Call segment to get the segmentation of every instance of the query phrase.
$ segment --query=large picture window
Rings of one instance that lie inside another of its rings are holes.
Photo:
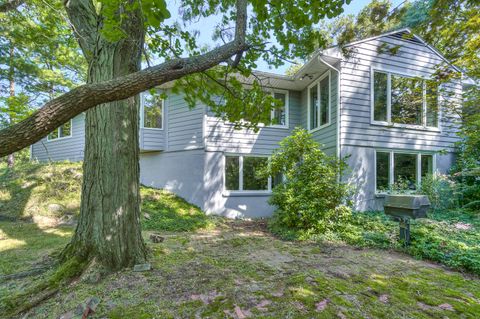
[[[271,190],[271,182],[269,178],[266,179],[257,177],[257,172],[267,164],[268,157],[237,155],[225,155],[225,190],[230,191],[267,191]]]
[[[308,88],[308,122],[309,130],[315,130],[321,128],[330,124],[330,115],[331,111],[330,100],[330,73],[329,71],[323,75]]]
[[[163,100],[159,94],[144,93],[143,98],[141,109],[141,115],[142,127],[147,128],[163,129],[163,114],[164,104]]]
[[[50,141],[64,138],[71,137],[72,133],[72,120],[69,120],[69,121],[59,127],[53,131],[47,136],[47,140]]]
[[[376,161],[375,165],[376,175],[376,192],[385,192],[392,188],[394,185],[408,191],[409,190],[415,190],[417,186],[421,183],[422,178],[434,172],[434,155],[430,154],[397,152],[391,151],[376,151]]]
[[[372,70],[372,118],[373,122],[382,123],[390,123],[404,125],[430,127],[438,127],[439,118],[438,113],[438,83],[432,80],[424,80],[419,78],[411,77],[383,71]]]

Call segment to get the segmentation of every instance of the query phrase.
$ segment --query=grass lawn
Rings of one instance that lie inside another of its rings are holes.
[[[480,311],[480,279],[476,276],[450,270],[441,265],[415,259],[404,253],[391,250],[400,250],[395,238],[398,226],[378,214],[356,216],[345,239],[330,234],[314,240],[284,241],[268,232],[265,221],[234,221],[208,217],[196,207],[166,191],[142,188],[142,227],[151,252],[152,271],[142,272],[124,271],[98,279],[85,274],[29,312],[25,318],[70,318],[85,301],[91,298],[98,298],[99,304],[91,318],[387,318],[477,318]],[[7,318],[2,309],[7,299],[48,277],[51,271],[20,278],[9,278],[8,275],[49,266],[70,238],[74,230],[72,226],[61,226],[61,222],[78,213],[81,168],[79,164],[62,163],[51,165],[29,165],[8,171],[0,169],[0,318]],[[439,214],[430,220],[417,222],[412,228],[413,236],[418,239],[406,253],[437,260],[446,264],[450,260],[462,263],[449,265],[462,269],[466,265],[478,265],[479,225],[477,216],[443,216]],[[148,240],[150,232],[160,233],[166,240],[155,245]]]
[[[93,318],[259,318],[441,318],[476,318],[480,310],[480,283],[477,278],[447,270],[438,265],[416,260],[404,254],[367,248],[362,249],[345,246],[321,245],[309,242],[291,242],[279,240],[266,231],[262,222],[224,221],[208,229],[195,232],[164,232],[165,242],[157,244],[149,243],[152,254],[151,261],[155,270],[138,273],[129,270],[108,276],[96,283],[83,278],[64,288],[59,293],[30,312],[28,318],[55,318],[73,311],[88,298],[97,297],[101,301]],[[3,264],[10,264],[15,271],[31,267],[50,252],[60,249],[72,232],[66,227],[41,229],[32,224],[1,222],[2,236],[0,243],[0,259]],[[36,277],[0,281],[0,293],[4,296],[20,289]],[[144,231],[147,240],[150,231]]]

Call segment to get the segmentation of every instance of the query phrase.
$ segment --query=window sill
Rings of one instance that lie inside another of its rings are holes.
[[[331,125],[331,123],[327,123],[323,125],[313,129],[309,129],[309,133],[313,133],[327,127]]]
[[[165,129],[161,128],[153,128],[145,127],[141,127],[141,129],[154,130],[158,131],[162,131]]]
[[[223,191],[222,196],[225,197],[267,197],[271,195],[271,191]]]
[[[60,137],[52,139],[48,139],[48,136],[47,138],[47,142],[52,142],[64,140],[69,139],[73,136],[71,134],[70,136],[62,137]]]
[[[403,124],[394,123],[382,122],[372,121],[370,124],[372,125],[393,128],[410,129],[408,130],[425,131],[436,132],[440,133],[441,131],[439,128],[435,127],[430,127],[413,125]]]

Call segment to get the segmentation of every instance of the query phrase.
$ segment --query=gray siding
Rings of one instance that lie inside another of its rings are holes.
[[[166,102],[167,106],[167,138],[167,142],[166,149],[170,151],[187,150],[203,148],[203,123],[204,105],[198,105],[194,108],[190,109],[185,100],[183,94],[173,94],[167,91],[168,97]]]
[[[454,142],[458,140],[456,134],[458,127],[455,116],[443,109],[439,132],[428,130],[421,130],[406,128],[395,128],[371,124],[370,87],[371,67],[387,68],[393,72],[406,73],[416,76],[430,77],[434,72],[437,64],[444,63],[442,59],[422,44],[397,39],[387,36],[358,44],[352,47],[352,57],[342,62],[341,71],[341,127],[340,132],[341,146],[354,146],[436,151],[443,150],[454,152]],[[448,88],[454,90],[458,96],[449,98],[450,102],[460,103],[461,84],[458,80],[448,85]],[[398,52],[394,55],[380,52],[384,46],[394,46],[398,48]],[[342,151],[342,156],[347,154]]]
[[[72,119],[72,133],[71,137],[47,141],[47,137],[32,145],[32,159],[40,161],[59,161],[63,160],[78,161],[83,159],[85,135],[85,116],[83,113]]]
[[[159,151],[165,149],[165,129],[160,130],[158,129],[140,128],[139,134],[139,146],[141,151]],[[165,125],[166,120],[163,124]]]
[[[294,128],[302,125],[301,121],[302,111],[301,96],[299,91],[289,91],[289,124],[288,128],[267,127],[263,127],[257,132],[245,129],[235,130],[233,125],[225,122],[218,118],[213,116],[206,116],[206,123],[205,132],[206,148],[209,151],[216,151],[240,153],[271,154],[274,149],[278,147],[280,141],[291,133]]]
[[[323,151],[330,155],[336,155],[337,143],[337,129],[338,93],[338,73],[332,69],[330,72],[330,96],[331,100],[330,104],[331,112],[331,117],[329,125],[318,130],[312,132],[312,136],[317,142],[321,144]],[[302,110],[301,114],[302,118],[302,127],[308,128],[308,87],[302,91]]]

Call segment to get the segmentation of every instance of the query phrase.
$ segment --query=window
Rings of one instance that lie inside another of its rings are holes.
[[[258,178],[257,173],[260,168],[267,164],[268,158],[269,157],[235,155],[225,155],[225,189],[228,191],[267,191],[271,190],[271,180],[269,179]]]
[[[163,100],[160,95],[156,94],[144,93],[143,97],[143,101],[141,109],[141,115],[142,127],[146,128],[150,128],[163,129]]]
[[[53,131],[47,136],[47,140],[49,141],[64,138],[71,137],[72,133],[72,120],[70,120]]]
[[[434,81],[400,75],[382,71],[377,71],[372,69],[372,118],[373,122],[388,123],[428,127],[438,127],[438,83]]]
[[[280,100],[281,102],[281,106],[277,107],[278,108],[273,109],[271,115],[272,125],[277,126],[288,126],[288,110],[287,93],[281,92],[274,92],[273,94],[274,98]]]
[[[314,83],[308,88],[308,119],[309,129],[312,130],[318,129],[327,125],[330,124],[330,70],[322,76]]]
[[[375,167],[376,171],[376,192],[384,192],[390,189],[394,185],[392,184],[400,185],[407,190],[415,190],[417,186],[421,183],[421,179],[428,174],[433,174],[434,170],[434,155],[430,154],[413,153],[386,151],[377,151]]]

